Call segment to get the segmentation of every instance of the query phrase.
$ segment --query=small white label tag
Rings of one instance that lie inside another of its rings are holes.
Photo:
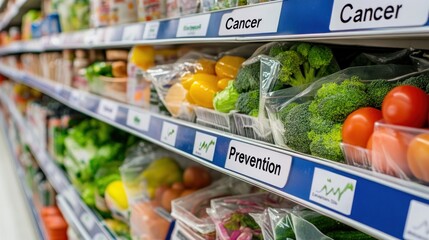
[[[157,38],[160,22],[156,21],[157,22],[150,22],[146,23],[144,28],[143,39],[146,40],[151,39],[155,39]]]
[[[178,126],[165,121],[164,120],[161,135],[161,141],[168,144],[172,146],[175,146],[176,138],[177,136]]]
[[[125,41],[132,41],[139,40],[139,38],[141,35],[142,24],[135,24],[127,26],[126,26],[123,31],[122,40]]]
[[[87,230],[91,230],[94,227],[95,223],[94,219],[93,218],[90,214],[85,212],[86,213],[82,213],[82,215],[80,217],[81,222],[82,222]]]
[[[195,140],[194,143],[193,154],[197,156],[199,156],[212,162],[214,154],[215,151],[217,138],[213,136],[206,134],[198,132],[196,132]]]
[[[282,1],[279,2],[251,7],[247,8],[237,9],[229,13],[225,13],[222,17],[219,29],[219,36],[236,35],[241,35],[263,33],[270,33],[277,32],[282,6]]]
[[[189,37],[202,36],[206,36],[207,31],[211,14],[203,14],[205,15],[200,15],[196,16],[180,18],[179,21],[176,37]]]
[[[330,31],[341,30],[347,30],[371,28],[396,27],[413,26],[419,26],[423,25],[428,21],[429,7],[429,1],[425,0],[414,0],[410,1],[398,0],[362,0],[358,1],[340,0],[334,0],[330,23]]]
[[[101,115],[111,120],[115,120],[118,110],[118,105],[110,101],[103,99],[102,99],[99,104],[97,112]]]
[[[404,239],[411,240],[429,240],[429,205],[427,204],[412,200],[409,207],[404,233]]]
[[[69,102],[73,105],[78,106],[80,103],[80,96],[79,92],[75,91],[71,91]]]
[[[273,151],[233,140],[230,143],[226,158],[225,168],[232,170],[255,179],[257,179],[280,188],[283,188],[286,184],[289,174],[292,161],[292,157]]]
[[[147,113],[143,113],[135,111],[130,109],[128,112],[127,119],[127,125],[131,127],[135,128],[142,131],[148,131],[149,129],[151,116]]]
[[[339,175],[319,168],[315,168],[312,183],[309,199],[313,201],[338,211],[347,215],[351,214],[352,207],[354,198],[354,194],[356,189],[356,180]]]

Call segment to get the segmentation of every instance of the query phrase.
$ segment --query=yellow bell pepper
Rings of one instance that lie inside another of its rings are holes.
[[[183,87],[187,90],[189,90],[191,86],[195,79],[194,78],[194,74],[188,73],[184,75],[183,75],[180,80],[181,83]]]
[[[204,73],[208,74],[215,75],[215,66],[216,62],[212,60],[204,58],[202,58],[198,60],[196,66],[196,73]]]
[[[105,191],[105,196],[109,198],[115,203],[118,208],[123,209],[128,209],[128,201],[124,186],[122,182],[123,181],[118,180],[114,181],[109,184],[108,185]]]
[[[198,73],[194,75],[194,79],[195,79],[190,88],[189,93],[190,96],[197,106],[198,105],[204,107],[213,109],[213,99],[215,95],[219,90],[217,86],[218,79],[215,75],[211,75],[202,73]]]
[[[224,56],[216,63],[215,68],[216,73],[219,78],[226,78],[235,79],[236,76],[241,65],[245,60],[244,58],[235,56]]]
[[[147,46],[141,45],[143,46],[135,46],[131,51],[131,56],[130,61],[142,69],[145,70],[155,65],[155,49],[151,46]]]
[[[222,78],[224,79],[220,79],[217,84],[217,87],[222,90],[223,90],[228,86],[228,82],[234,79],[226,78]]]

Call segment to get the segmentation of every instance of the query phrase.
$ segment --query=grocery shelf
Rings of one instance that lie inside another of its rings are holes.
[[[28,186],[25,182],[25,174],[23,169],[21,165],[18,161],[17,157],[12,151],[12,146],[4,120],[4,116],[0,112],[0,127],[3,131],[3,136],[7,143],[7,148],[9,149],[9,153],[12,157],[13,165],[17,170],[17,179],[20,183],[22,192],[26,199],[28,208],[28,212],[29,210],[34,218],[31,219],[36,231],[38,238],[42,240],[47,239],[45,233],[43,226],[41,224],[42,222],[40,216],[35,207],[32,196],[31,191]]]
[[[95,239],[99,240],[108,239],[114,239],[114,237],[102,222],[87,205],[83,202],[74,188],[68,180],[65,174],[55,163],[46,151],[45,149],[41,149],[38,144],[38,139],[35,139],[31,129],[27,126],[26,122],[18,111],[14,103],[7,98],[4,93],[0,93],[0,99],[8,108],[14,120],[20,129],[25,129],[25,131],[20,131],[24,140],[29,146],[31,150],[50,183],[51,183],[61,200],[60,208],[65,211],[63,213],[65,217],[79,232],[83,236],[88,236],[84,239]]]
[[[17,0],[8,10],[4,15],[0,22],[0,30],[2,30],[8,27],[9,26],[15,26],[20,25],[21,21],[22,21],[22,17],[25,13],[27,11],[30,9],[35,9],[39,8],[40,9],[41,4],[41,0]],[[6,5],[8,1],[5,1],[4,5]]]
[[[65,104],[81,112],[148,140],[209,167],[285,197],[382,239],[406,238],[417,231],[413,227],[423,223],[415,223],[415,215],[429,216],[429,191],[428,187],[341,164],[290,151],[265,143],[222,132],[202,126],[149,112],[145,110],[104,98],[99,96],[60,85],[48,80],[0,65],[0,72],[12,79],[35,88]]]
[[[358,45],[362,44],[403,47],[428,48],[426,43],[429,36],[429,2],[424,0],[385,2],[381,3],[375,2],[349,3],[345,1],[323,0],[283,0],[248,6],[162,20],[129,24],[92,29],[43,37],[41,39],[24,42],[16,42],[0,49],[0,55],[25,52],[32,52],[34,44],[38,45],[38,50],[58,50],[70,48],[99,48],[130,47],[137,44],[157,44],[241,42],[282,40],[293,40],[332,41],[348,39]],[[358,20],[353,9],[371,9],[371,16],[364,15],[360,22],[354,22],[354,19]],[[373,40],[382,41],[377,43]],[[7,25],[6,21],[1,23]]]

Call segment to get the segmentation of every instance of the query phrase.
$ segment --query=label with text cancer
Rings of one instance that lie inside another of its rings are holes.
[[[206,36],[207,31],[209,24],[210,16],[212,15],[208,14],[204,14],[199,16],[187,17],[179,19],[178,29],[177,30],[176,37],[191,37],[202,36]]]
[[[212,162],[214,154],[215,151],[217,138],[213,136],[206,134],[198,132],[196,132],[195,140],[194,143],[193,154],[197,156],[199,156]]]
[[[115,120],[118,110],[118,105],[110,101],[104,99],[100,101],[97,112],[101,115],[111,120]]]
[[[281,188],[285,187],[289,174],[292,161],[292,157],[273,151],[262,148],[252,145],[232,140],[230,143],[226,158],[225,168],[259,180],[275,186]]]
[[[356,186],[356,180],[339,175],[319,168],[315,168],[313,178],[310,195],[310,200],[338,211],[345,214],[350,215],[353,203]]]
[[[330,31],[341,30],[346,30],[372,28],[393,27],[418,26],[424,25],[428,21],[429,7],[429,1],[425,0],[414,0],[410,1],[402,0],[362,0],[358,1],[342,0],[334,0],[330,23]]]
[[[177,135],[178,127],[176,124],[174,124],[167,122],[164,121],[163,123],[161,135],[161,141],[168,144],[172,146],[175,146],[176,139]]]
[[[413,200],[410,203],[410,205],[404,231],[404,239],[429,240],[429,205]]]
[[[220,25],[219,34],[220,36],[254,34],[261,33],[270,33],[277,32],[280,17],[282,6],[282,2],[277,2],[275,3],[262,5],[246,8],[234,10],[232,12],[224,14],[221,21]]]

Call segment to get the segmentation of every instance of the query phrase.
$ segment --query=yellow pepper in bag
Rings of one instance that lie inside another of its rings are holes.
[[[189,93],[190,97],[192,98],[196,105],[204,107],[213,109],[213,99],[215,95],[219,90],[217,86],[218,78],[214,75],[207,74],[203,73],[198,73],[193,76],[194,80],[190,88]]]
[[[219,78],[226,78],[235,79],[236,76],[241,65],[245,60],[244,58],[235,56],[224,56],[216,63],[215,68],[216,73]]]
[[[215,66],[216,62],[212,60],[204,58],[202,58],[198,60],[196,66],[196,73],[204,73],[208,74],[215,75]]]
[[[180,80],[181,83],[183,87],[187,90],[189,90],[191,86],[195,79],[194,78],[194,74],[188,73],[184,75],[183,75]]]
[[[217,87],[222,90],[223,90],[228,86],[228,82],[234,79],[226,78],[222,78],[224,79],[220,79],[217,84]]]

